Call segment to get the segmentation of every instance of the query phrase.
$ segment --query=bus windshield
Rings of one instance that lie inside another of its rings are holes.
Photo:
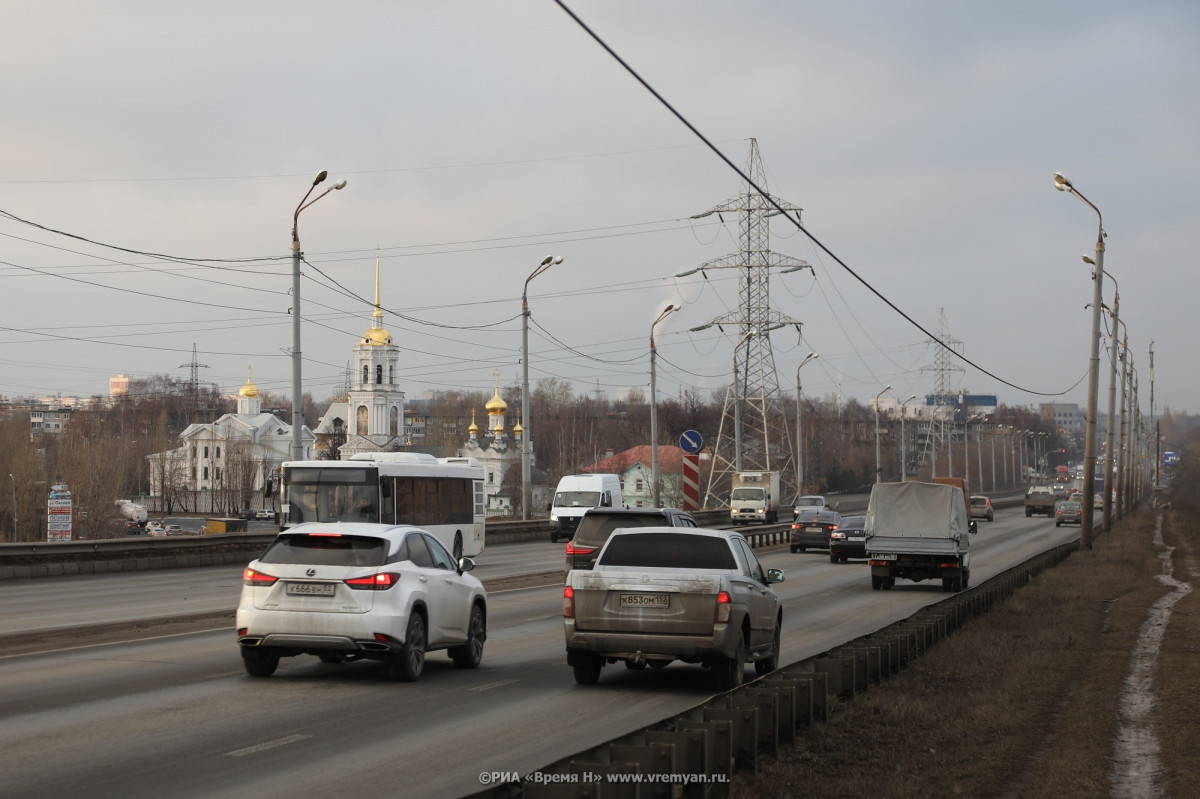
[[[324,469],[318,468],[289,468],[287,501],[290,507],[289,523],[314,522],[379,522],[378,479],[374,468],[349,468]]]

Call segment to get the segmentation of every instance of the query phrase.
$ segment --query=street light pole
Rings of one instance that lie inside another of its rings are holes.
[[[1116,384],[1118,348],[1119,302],[1119,285],[1111,273],[1105,276],[1114,283],[1114,300],[1111,314],[1113,321],[1110,353],[1110,376],[1108,392],[1108,406],[1106,424],[1106,444],[1102,504],[1103,519],[1102,524],[1104,532],[1110,531],[1113,518],[1112,489],[1114,485],[1114,451]],[[1082,257],[1085,263],[1094,265],[1094,260],[1086,255]]]
[[[529,520],[532,499],[531,492],[531,460],[532,446],[529,392],[528,343],[528,321],[530,316],[527,298],[527,291],[529,282],[555,264],[561,264],[564,259],[560,256],[546,256],[525,281],[522,296],[522,369],[521,420],[523,431],[521,447],[522,497],[522,520]]]
[[[652,473],[652,501],[655,508],[661,507],[660,498],[660,488],[657,411],[656,378],[656,348],[654,336],[654,327],[672,313],[681,310],[681,306],[677,304],[672,304],[662,311],[650,326],[650,395],[651,429]]]
[[[798,365],[796,375],[796,500],[804,494],[803,483],[803,457],[801,417],[802,411],[801,378],[801,367],[820,357],[815,352],[809,352],[802,362]]]
[[[880,392],[876,395],[875,402],[875,423],[876,477],[875,482],[878,483],[882,482],[881,452],[880,443],[879,412],[879,401],[882,395],[888,391],[893,387],[889,384]]]
[[[917,395],[913,394],[901,403],[900,408],[901,414],[901,482],[906,482],[907,478],[906,473],[906,447],[905,424],[905,407],[907,403],[915,399]]]
[[[300,267],[302,255],[298,233],[298,217],[303,210],[319,200],[331,191],[343,189],[348,183],[344,180],[340,181],[309,202],[308,199],[315,187],[327,178],[327,171],[322,170],[313,181],[308,191],[295,209],[293,220],[291,249],[292,255],[292,292],[293,296],[292,319],[293,336],[292,349],[292,432],[291,459],[295,461],[304,460],[302,394],[301,317],[300,290]]]
[[[1095,491],[1096,443],[1095,439],[1098,392],[1100,323],[1102,286],[1104,276],[1103,257],[1105,249],[1102,216],[1100,210],[1083,195],[1075,189],[1069,180],[1059,172],[1053,175],[1055,189],[1073,194],[1095,211],[1098,217],[1098,236],[1095,247],[1095,272],[1093,292],[1087,410],[1085,430],[1084,496],[1080,543],[1082,549],[1091,549],[1093,534],[1093,498]]]
[[[14,475],[10,473],[10,480],[12,481],[13,515],[13,534],[12,541],[15,542],[18,540],[18,517],[17,494]]]

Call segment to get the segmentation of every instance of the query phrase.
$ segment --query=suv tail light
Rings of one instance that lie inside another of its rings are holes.
[[[574,594],[572,586],[565,586],[563,594],[563,614],[564,618],[574,618]]]
[[[731,618],[732,610],[731,598],[728,592],[722,590],[717,596],[717,603],[715,617],[716,623],[728,623]]]
[[[573,541],[569,541],[566,546],[566,555],[588,555],[594,552],[596,548],[582,545],[575,545]]]
[[[264,587],[273,585],[278,579],[277,577],[263,573],[247,567],[243,573],[243,584],[249,586],[257,586]]]
[[[401,575],[397,573],[382,572],[365,577],[349,579],[344,581],[350,588],[358,590],[373,590],[380,591],[389,589],[399,582]]]

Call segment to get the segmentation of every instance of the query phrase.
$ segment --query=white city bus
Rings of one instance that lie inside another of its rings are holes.
[[[293,461],[282,464],[281,506],[282,512],[281,527],[285,528],[304,522],[365,522],[414,525],[430,532],[457,557],[478,555],[485,546],[485,505],[482,466],[473,458],[440,458],[418,453],[361,453],[343,461]]]

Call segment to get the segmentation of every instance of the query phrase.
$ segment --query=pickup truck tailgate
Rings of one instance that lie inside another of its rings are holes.
[[[712,636],[720,578],[706,575],[658,577],[650,574],[602,572],[586,572],[577,572],[574,584],[575,629],[580,632],[649,632],[659,635],[693,635]]]

